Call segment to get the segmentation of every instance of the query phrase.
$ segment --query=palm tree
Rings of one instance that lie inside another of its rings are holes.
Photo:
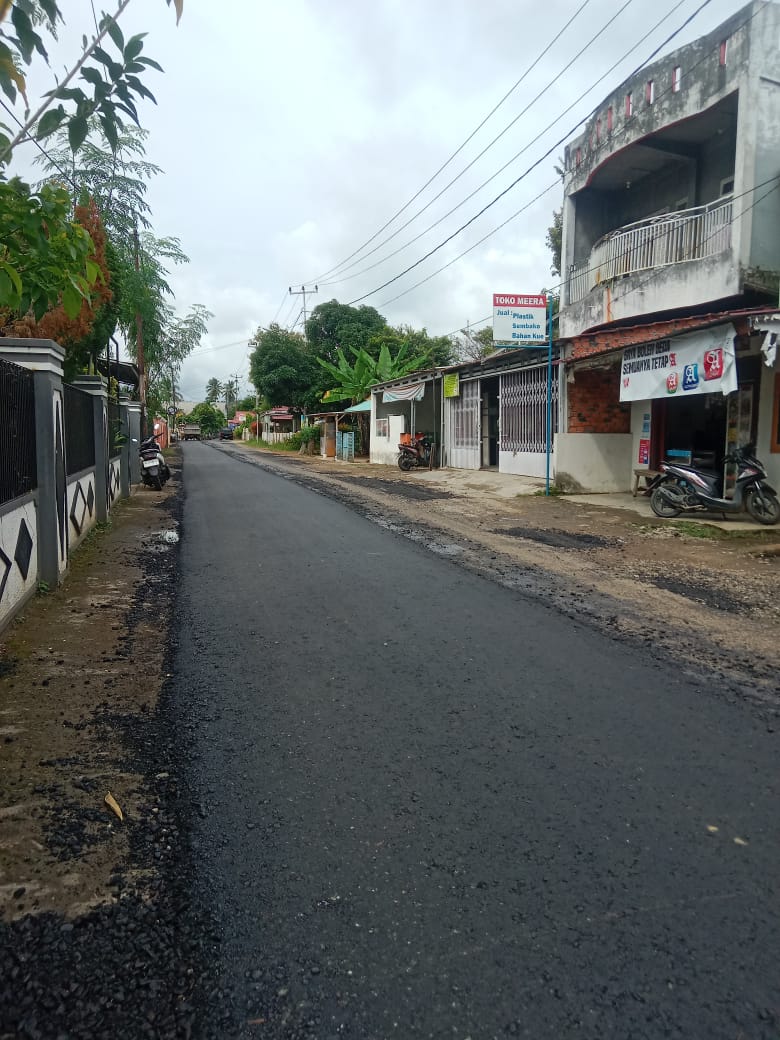
[[[217,378],[210,378],[206,387],[206,400],[209,404],[214,405],[220,400],[223,392],[223,385]]]

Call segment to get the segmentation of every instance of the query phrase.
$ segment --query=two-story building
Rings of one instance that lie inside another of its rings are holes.
[[[730,444],[754,440],[773,481],[780,482],[780,372],[772,346],[780,325],[778,304],[780,253],[780,3],[753,1],[709,34],[646,67],[607,97],[565,151],[560,334],[565,366],[556,459],[556,476],[591,490],[626,490],[638,469],[655,469],[664,458],[688,458],[720,468]]]

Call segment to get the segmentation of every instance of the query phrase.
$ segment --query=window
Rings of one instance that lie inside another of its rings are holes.
[[[582,157],[581,149],[579,146],[576,150],[575,157],[576,166],[578,167],[581,165]]]
[[[727,40],[723,40],[720,44],[719,53],[719,65],[722,67],[726,66],[727,62]]]
[[[654,80],[648,80],[646,84],[645,95],[647,105],[653,105],[655,98],[655,87]]]
[[[725,179],[720,182],[720,196],[733,194],[734,190],[734,180],[733,176]]]
[[[676,93],[680,91],[681,83],[681,66],[675,66],[672,71],[672,92]]]
[[[774,392],[773,415],[772,426],[770,436],[770,451],[775,454],[780,453],[780,373],[775,376]]]
[[[602,121],[599,117],[596,122],[596,140],[597,144],[601,139]]]
[[[628,92],[625,97],[625,114],[626,118],[630,118],[633,114],[633,100],[632,93]]]
[[[613,108],[610,104],[607,111],[607,134],[611,133],[613,128]]]
[[[376,420],[376,436],[379,437],[388,438],[390,434],[389,429],[389,418],[378,418]]]

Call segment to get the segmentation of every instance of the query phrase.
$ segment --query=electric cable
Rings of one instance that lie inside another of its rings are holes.
[[[546,159],[562,144],[569,139],[579,126],[593,116],[600,107],[600,103],[575,123],[573,127],[505,189],[474,216],[436,247],[396,277],[384,283],[376,289],[352,302],[356,302],[374,294],[404,275],[424,261],[458,235],[496,203]],[[465,199],[408,244],[415,241],[449,216],[475,195],[541,138],[580,102],[630,54],[653,33],[665,18],[658,23],[635,44],[561,113],[539,134],[489,178],[471,193]],[[629,79],[640,71],[712,1],[704,0],[695,12],[661,43],[653,51],[627,78]],[[679,2],[673,11],[681,5]]]
[[[59,164],[29,131],[25,135],[27,139],[35,145],[44,157],[48,159],[57,170],[61,173],[63,177],[71,186],[76,193],[78,190],[78,186],[70,173],[65,172]],[[22,130],[25,126],[5,101],[0,97],[0,105]]]
[[[578,121],[571,130],[550,147],[547,152],[538,159],[492,200],[460,227],[422,257],[398,274],[374,289],[350,301],[348,305],[351,306],[374,295],[403,277],[437,252],[473,223],[506,195],[544,160],[573,135],[574,131],[600,109],[601,103],[586,116]],[[704,0],[697,10],[661,44],[654,51],[628,78],[637,74],[666,44],[683,30],[712,0]]]
[[[361,263],[395,238],[425,212],[482,158],[533,106],[614,22],[633,0],[627,0],[620,9],[588,42],[568,63],[521,111],[516,117],[451,180],[432,198],[403,224],[370,251],[341,270],[339,276]],[[396,255],[440,224],[486,186],[542,137],[608,75],[655,31],[662,22],[687,1],[678,0],[676,6],[669,12],[608,70],[549,124],[519,152],[455,206],[422,232],[391,254],[367,268],[346,277],[320,283],[326,285],[338,284],[363,274]]]
[[[397,295],[391,299],[379,304],[382,307],[399,299],[428,281],[433,277],[454,264],[464,256],[498,231],[517,216],[525,209],[548,191],[558,184],[557,180],[527,205],[518,210],[510,217],[495,228],[481,239],[433,273]],[[624,135],[630,130],[637,118],[637,112],[626,120],[622,128],[614,133],[610,138],[598,145],[596,151],[603,151],[609,148],[613,150],[617,137]],[[701,58],[682,74],[682,79],[690,77],[695,70],[703,63],[711,57],[713,51],[706,51]],[[749,24],[756,16],[766,8],[767,2],[762,7],[751,14],[740,25],[735,28],[735,32]],[[753,187],[739,196],[733,198],[740,198],[771,183],[777,178],[773,177]],[[656,97],[656,102],[660,101],[663,97],[673,92],[673,87],[669,87]],[[547,291],[553,292],[563,286],[566,282],[562,281],[550,287]],[[592,273],[599,268],[591,268],[579,273],[584,274]],[[598,109],[599,105],[587,118],[594,114]],[[647,283],[645,281],[635,288],[638,288]],[[773,187],[768,194],[775,190]],[[707,240],[713,236],[707,236]],[[733,223],[732,219],[729,223]]]
[[[288,298],[288,291],[285,291],[283,294],[275,315],[270,324],[276,323],[279,315],[284,305],[285,300]]]
[[[330,268],[314,281],[320,282],[343,267],[393,223],[425,190],[447,167],[476,135],[501,106],[522,83],[548,53],[591,0],[585,0],[581,5],[541,52],[521,76],[462,143],[422,186],[379,230],[344,260]]]

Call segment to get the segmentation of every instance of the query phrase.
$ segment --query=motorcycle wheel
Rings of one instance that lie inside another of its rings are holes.
[[[653,491],[650,497],[650,503],[652,511],[659,517],[667,519],[677,517],[683,510],[684,494],[682,490],[678,485],[671,483],[667,483],[658,486]],[[671,504],[664,495],[662,491],[673,494],[676,499],[679,499],[679,505]]]
[[[162,491],[163,487],[163,482],[158,473],[158,475],[152,477],[152,485],[155,490]]]
[[[414,460],[409,456],[405,454],[400,454],[398,458],[398,466],[403,472],[407,472],[414,468]]]
[[[753,488],[747,492],[745,503],[747,511],[754,520],[763,525],[774,525],[780,521],[780,502],[773,493],[763,489]]]

